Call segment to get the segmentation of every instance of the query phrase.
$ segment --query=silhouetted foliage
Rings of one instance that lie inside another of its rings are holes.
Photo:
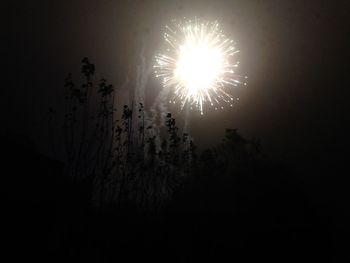
[[[178,135],[179,129],[175,124],[175,120],[169,112],[166,117],[166,136],[161,138],[160,134],[156,134],[151,124],[144,128],[146,123],[143,103],[139,102],[137,107],[133,105],[123,105],[121,113],[116,112],[118,107],[115,101],[116,89],[103,78],[96,84],[94,80],[95,66],[85,57],[82,61],[82,73],[85,79],[80,86],[76,86],[70,73],[65,80],[66,95],[66,108],[64,128],[65,134],[65,146],[67,154],[66,167],[66,173],[76,180],[90,182],[95,204],[115,203],[121,205],[126,202],[133,202],[143,208],[156,209],[160,207],[164,201],[169,200],[175,188],[180,185],[186,174],[190,172],[190,165],[196,161],[195,147],[188,134],[183,134],[182,138]]]
[[[306,253],[305,261],[327,262],[330,258],[328,233],[318,220],[300,184],[284,166],[270,161],[264,154],[259,139],[247,140],[235,129],[226,129],[224,139],[216,146],[198,153],[191,135],[181,131],[171,113],[166,113],[161,127],[147,119],[143,102],[134,102],[130,105],[120,105],[116,103],[116,88],[105,79],[95,80],[95,66],[85,57],[82,62],[83,83],[77,86],[70,73],[65,80],[66,107],[64,127],[66,156],[64,174],[60,187],[60,220],[58,246],[63,256],[76,261],[99,262],[110,259],[127,257],[125,262],[150,260],[154,262],[225,262],[227,257],[239,262],[254,262],[264,258],[274,262],[296,262]],[[56,112],[50,108],[49,121],[55,120]],[[325,251],[325,256],[315,257],[315,251]]]
[[[165,201],[169,200],[176,189],[182,186],[184,181],[193,174],[208,173],[208,167],[211,173],[222,171],[238,162],[246,162],[260,157],[260,149],[258,143],[244,139],[236,130],[227,129],[224,140],[218,147],[203,152],[199,160],[196,151],[196,146],[188,133],[181,134],[171,113],[167,113],[165,117],[165,133],[157,134],[149,120],[145,120],[144,107],[143,103],[139,102],[130,106],[123,105],[121,112],[117,111],[118,106],[115,101],[116,89],[103,78],[97,84],[94,77],[95,67],[86,57],[82,61],[82,73],[85,79],[81,85],[77,87],[70,73],[65,80],[66,95],[66,107],[64,131],[67,155],[66,168],[66,173],[77,180],[90,182],[94,203],[99,205],[111,203],[122,205],[131,202],[144,209],[159,209]]]

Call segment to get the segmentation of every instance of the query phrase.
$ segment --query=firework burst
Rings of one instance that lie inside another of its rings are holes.
[[[235,43],[224,35],[220,29],[218,22],[206,22],[196,19],[194,20],[180,21],[172,20],[172,26],[166,26],[164,36],[165,44],[163,52],[155,56],[156,61],[154,67],[156,76],[162,79],[163,87],[171,92],[172,96],[170,100],[171,103],[180,102],[182,109],[186,104],[193,108],[199,109],[203,115],[203,104],[208,103],[216,109],[223,108],[223,103],[233,106],[234,98],[231,93],[233,87],[246,83],[242,82],[243,77],[234,73],[240,62],[235,60],[235,56],[239,51],[235,47]]]

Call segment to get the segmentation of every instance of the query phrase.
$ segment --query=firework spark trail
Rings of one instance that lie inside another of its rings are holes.
[[[134,97],[138,100],[143,103],[143,100],[145,95],[145,91],[147,84],[149,76],[150,75],[152,70],[151,65],[146,66],[146,61],[145,52],[146,46],[144,38],[142,42],[142,47],[140,53],[140,60],[141,64],[137,66],[136,87],[134,95]]]
[[[141,48],[139,58],[140,56],[140,63],[137,67],[136,83],[136,87],[134,93],[134,98],[137,100],[133,102],[136,103],[142,103],[144,107],[144,111],[143,112],[145,120],[145,126],[144,128],[148,127],[153,121],[149,115],[148,112],[145,107],[144,102],[146,89],[148,82],[149,77],[152,73],[153,69],[152,68],[152,64],[147,62],[145,54],[146,46],[146,42],[144,38],[142,40],[142,46]]]
[[[163,89],[167,90],[172,93],[172,97],[171,102],[179,101],[182,109],[187,105],[200,110],[202,115],[204,111],[203,104],[208,103],[216,109],[223,108],[222,104],[223,102],[233,106],[234,99],[229,88],[242,84],[247,85],[240,80],[242,76],[236,74],[235,69],[239,66],[239,61],[234,61],[234,55],[239,52],[235,47],[233,40],[228,39],[221,31],[217,22],[206,22],[197,19],[185,21],[185,22],[173,20],[172,27],[167,26],[164,34],[165,46],[163,52],[155,56],[156,60],[154,67],[156,76],[162,79]]]
[[[155,136],[156,140],[156,147],[159,148],[161,143],[160,140],[160,131],[162,126],[164,126],[166,114],[168,113],[166,99],[168,95],[166,90],[162,90],[156,98],[148,110],[144,104],[144,117],[145,119],[144,128],[149,137]],[[146,41],[147,40],[143,39],[139,57],[140,63],[136,69],[136,86],[134,92],[133,102],[135,103],[136,107],[138,107],[138,102],[144,103],[145,96],[147,96],[146,91],[147,86],[149,77],[153,72],[153,64],[147,61],[145,53],[146,49]],[[150,125],[153,129],[147,129]],[[135,114],[137,114],[137,109],[135,109]]]

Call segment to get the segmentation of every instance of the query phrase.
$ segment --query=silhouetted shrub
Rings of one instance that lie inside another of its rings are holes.
[[[116,91],[113,85],[107,83],[106,79],[102,78],[96,86],[94,79],[95,66],[86,57],[82,61],[82,73],[85,79],[81,85],[77,87],[70,73],[65,81],[66,95],[66,109],[64,127],[66,155],[66,173],[76,180],[90,182],[95,204],[115,203],[121,205],[126,202],[133,202],[141,207],[154,209],[161,206],[163,202],[170,198],[175,188],[180,185],[184,178],[190,171],[191,164],[196,160],[195,147],[188,134],[183,134],[182,139],[179,135],[179,129],[175,124],[175,120],[169,112],[166,117],[166,136],[155,135],[156,134],[152,126],[145,127],[144,105],[140,102],[136,105],[124,105],[121,112],[117,112],[116,97]],[[157,145],[158,141],[162,141],[161,145]]]

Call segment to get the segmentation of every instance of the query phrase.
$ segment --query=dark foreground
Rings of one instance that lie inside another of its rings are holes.
[[[17,145],[22,148],[20,157],[12,142],[10,147],[5,148],[7,169],[2,176],[2,191],[5,195],[2,206],[4,250],[9,258],[8,262],[16,262],[33,258],[37,261],[50,262],[229,262],[329,262],[347,262],[347,254],[346,225],[339,225],[335,217],[335,208],[317,196],[315,192],[309,189],[307,180],[301,180],[305,175],[292,173],[282,167],[270,165],[253,169],[248,173],[234,175],[204,174],[189,178],[184,187],[177,190],[172,200],[157,212],[143,211],[130,204],[122,204],[117,207],[111,205],[97,208],[91,205],[89,186],[82,183],[76,183],[62,175],[62,164],[37,153],[34,149],[27,145]],[[318,192],[329,190],[329,185],[325,183],[317,185]]]

